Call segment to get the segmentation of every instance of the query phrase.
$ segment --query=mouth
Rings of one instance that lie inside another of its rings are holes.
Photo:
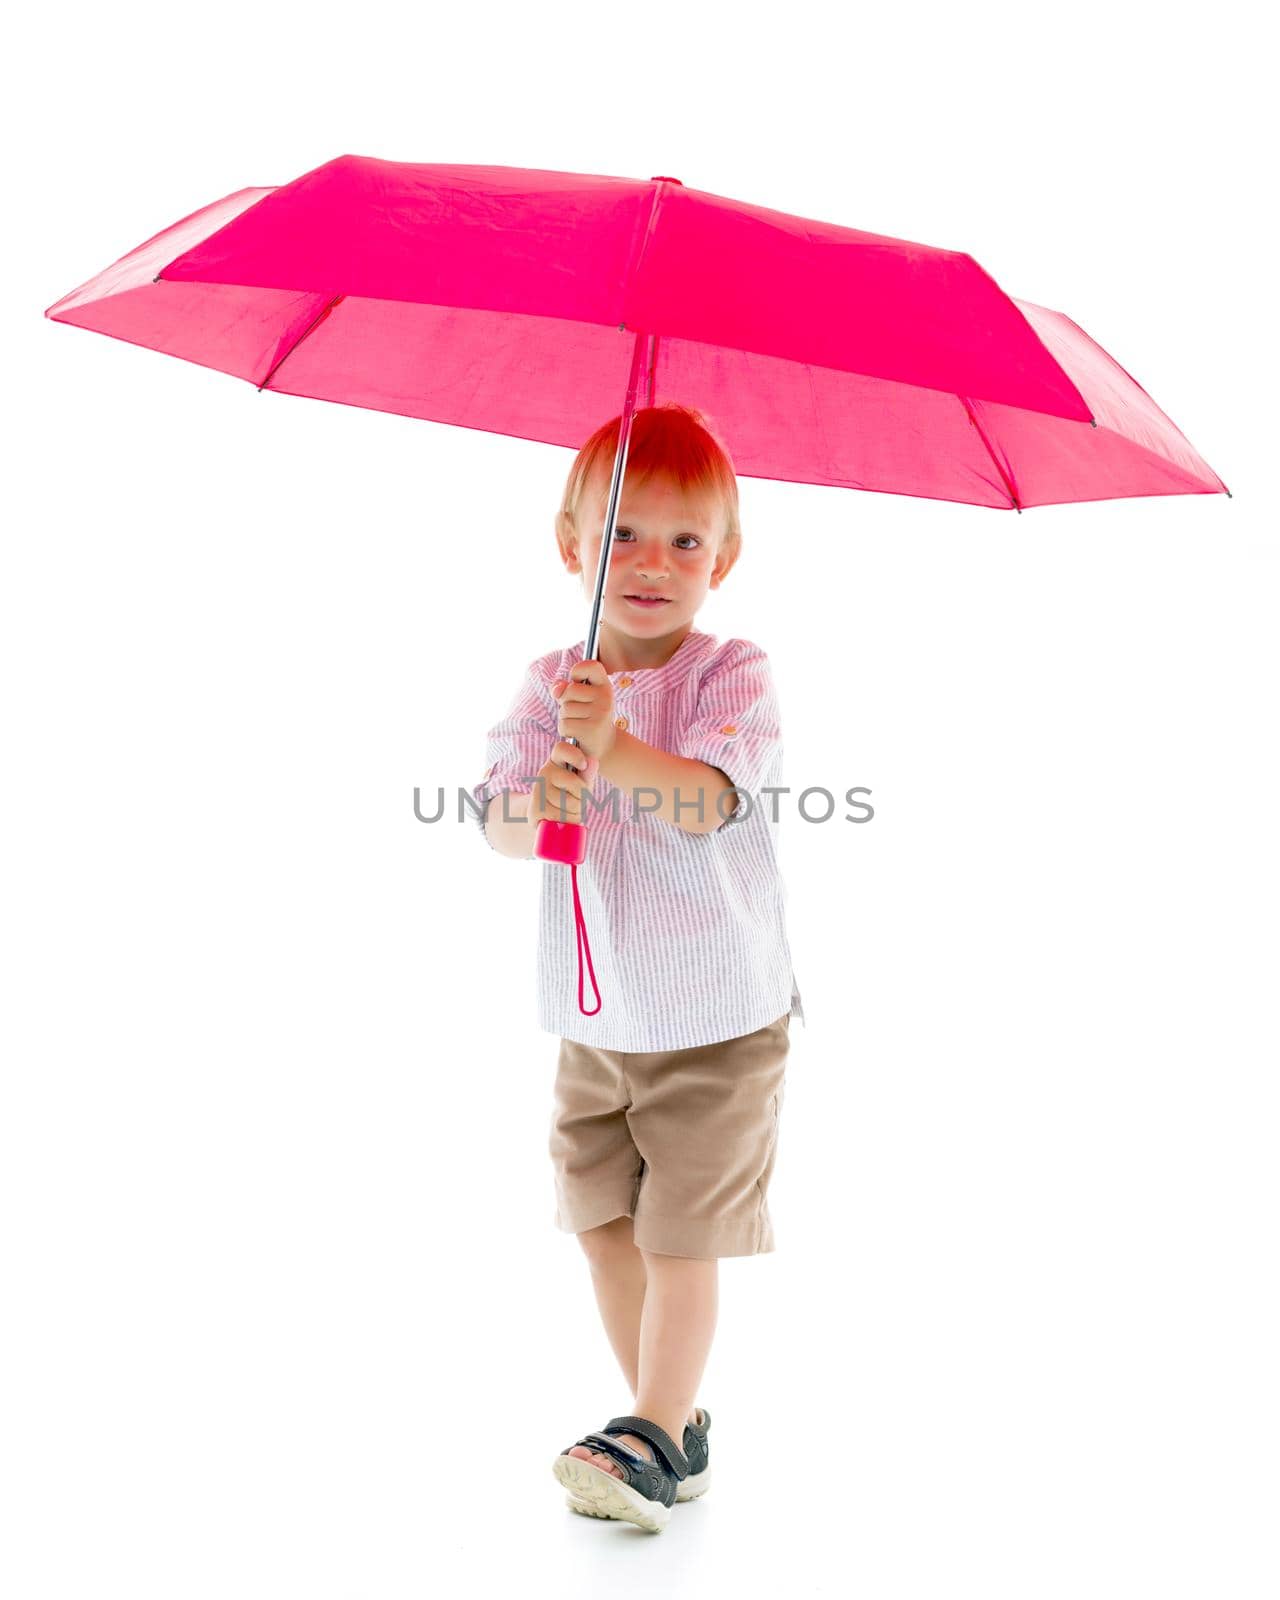
[[[642,594],[624,594],[623,599],[630,603],[647,608],[657,608],[670,602],[667,597]]]

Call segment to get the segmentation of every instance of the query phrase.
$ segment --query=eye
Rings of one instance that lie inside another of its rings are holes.
[[[688,550],[699,547],[702,541],[696,536],[691,534],[676,535],[677,540],[692,540],[692,545],[681,545],[680,548]],[[624,526],[617,526],[615,529],[614,542],[621,542],[623,535],[631,536],[632,530]]]

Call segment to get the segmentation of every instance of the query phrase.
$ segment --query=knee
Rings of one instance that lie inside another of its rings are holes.
[[[626,1250],[635,1251],[632,1217],[621,1216],[601,1225],[581,1231],[576,1236],[589,1262],[594,1265],[598,1262],[613,1260],[620,1253]]]

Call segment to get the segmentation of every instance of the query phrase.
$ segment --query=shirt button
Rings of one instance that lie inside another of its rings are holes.
[[[615,718],[615,726],[620,729],[626,730],[629,726],[628,718],[624,715]]]
[[[721,731],[723,735],[734,735],[738,732],[736,726],[732,724],[728,724],[723,726]]]
[[[623,676],[618,679],[618,687],[628,687],[632,685],[633,679],[628,676]]]

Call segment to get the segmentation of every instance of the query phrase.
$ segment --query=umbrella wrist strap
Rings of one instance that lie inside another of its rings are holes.
[[[571,864],[573,898],[574,902],[576,939],[577,943],[578,997],[579,1010],[585,1015],[593,1015],[601,1009],[601,1000],[589,946],[578,887],[577,864]],[[583,1004],[584,985],[583,964],[584,952],[597,1002],[589,1012]]]

